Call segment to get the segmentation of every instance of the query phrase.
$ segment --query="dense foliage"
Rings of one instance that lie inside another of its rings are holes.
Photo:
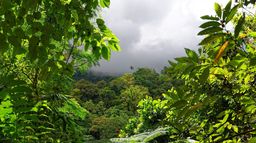
[[[96,78],[92,78],[87,76],[81,75],[77,76],[79,80],[75,83],[73,90],[72,95],[80,104],[83,107],[89,112],[86,121],[87,125],[84,126],[86,130],[86,134],[90,135],[89,141],[94,142],[98,140],[102,142],[107,142],[106,139],[117,137],[123,127],[124,128],[127,123],[129,118],[134,118],[137,116],[137,112],[136,112],[139,101],[146,98],[152,98],[157,99],[154,88],[150,87],[160,87],[158,88],[166,91],[170,86],[171,82],[162,77],[167,76],[164,74],[159,74],[151,69],[143,68],[139,68],[133,73],[128,74],[128,73],[121,76],[113,77],[100,76],[100,75]],[[92,75],[93,73],[89,71],[89,75]]]
[[[1,103],[0,122],[0,137],[1,142],[36,142],[40,141],[49,142],[82,142],[84,139],[84,130],[80,125],[79,121],[85,118],[87,111],[78,104],[75,100],[68,97],[72,84],[72,78],[74,73],[74,69],[85,69],[102,57],[108,60],[110,56],[111,50],[117,51],[120,49],[118,45],[118,40],[105,25],[99,14],[101,7],[108,7],[110,3],[109,0],[36,0],[1,0],[0,3],[0,68],[0,99]]]

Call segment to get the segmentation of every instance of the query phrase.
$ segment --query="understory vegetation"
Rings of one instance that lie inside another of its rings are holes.
[[[234,143],[247,142],[252,143],[256,142],[256,18],[255,13],[249,11],[247,6],[255,7],[255,0],[229,1],[224,7],[217,3],[214,4],[215,15],[206,15],[201,17],[205,22],[200,25],[201,31],[197,34],[204,38],[199,44],[198,52],[185,48],[186,56],[174,58],[159,74],[154,69],[144,68],[139,68],[130,73],[126,73],[120,76],[94,76],[87,70],[101,59],[109,60],[112,52],[120,52],[119,40],[107,27],[101,16],[102,9],[109,7],[111,0],[0,0],[0,8],[0,134],[0,142],[9,143],[51,142],[70,143],[106,143],[110,142],[119,143],[139,143],[200,142],[217,142]]]

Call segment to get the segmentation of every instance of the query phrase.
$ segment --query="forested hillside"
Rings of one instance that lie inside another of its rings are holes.
[[[171,85],[171,81],[169,80],[168,76],[164,74],[160,74],[155,71],[151,69],[143,68],[138,68],[135,72],[116,77],[112,77],[112,80],[109,80],[110,77],[99,76],[97,81],[95,81],[95,77],[91,79],[90,77],[84,76],[85,78],[77,81],[74,85],[72,93],[72,97],[76,99],[80,105],[86,109],[89,112],[85,122],[88,123],[84,126],[86,129],[86,134],[88,134],[91,139],[104,140],[105,143],[107,141],[103,139],[108,139],[116,137],[120,134],[121,129],[123,129],[128,122],[128,118],[135,118],[138,116],[137,109],[138,103],[143,99],[148,98],[159,99],[163,98],[162,93],[168,90]],[[89,73],[90,76],[92,73]]]
[[[97,143],[147,143],[194,142],[217,142],[234,143],[247,142],[252,143],[256,142],[256,29],[255,0],[229,1],[226,5],[214,4],[215,14],[200,17],[205,22],[200,25],[201,31],[197,34],[204,39],[198,44],[198,52],[185,48],[186,56],[177,58],[169,61],[169,65],[159,73],[149,68],[136,68],[131,72],[116,76],[95,75],[88,70],[94,65],[98,65],[99,59],[110,60],[112,52],[117,52],[121,50],[118,39],[105,24],[101,15],[102,9],[110,7],[110,0],[0,0],[0,124],[0,142],[7,143]],[[251,12],[247,6],[251,6]]]

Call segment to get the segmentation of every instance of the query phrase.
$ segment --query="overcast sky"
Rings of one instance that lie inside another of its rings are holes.
[[[159,71],[165,66],[168,65],[168,60],[173,60],[173,58],[185,55],[184,48],[197,49],[201,37],[196,36],[200,30],[198,27],[203,22],[200,18],[200,16],[208,14],[214,14],[214,2],[218,2],[224,6],[229,0],[111,0],[111,5],[109,9],[104,9],[102,13],[108,26],[117,36],[120,40],[122,51],[112,53],[111,61],[100,61],[100,67],[93,68],[93,70],[111,73],[121,73],[130,71],[130,65],[136,68],[141,67],[146,67],[153,68]]]

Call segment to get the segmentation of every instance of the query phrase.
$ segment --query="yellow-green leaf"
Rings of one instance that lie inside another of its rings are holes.
[[[227,47],[228,47],[229,43],[229,41],[226,41],[221,47],[218,52],[216,56],[215,55],[214,63],[216,64],[219,60]]]

